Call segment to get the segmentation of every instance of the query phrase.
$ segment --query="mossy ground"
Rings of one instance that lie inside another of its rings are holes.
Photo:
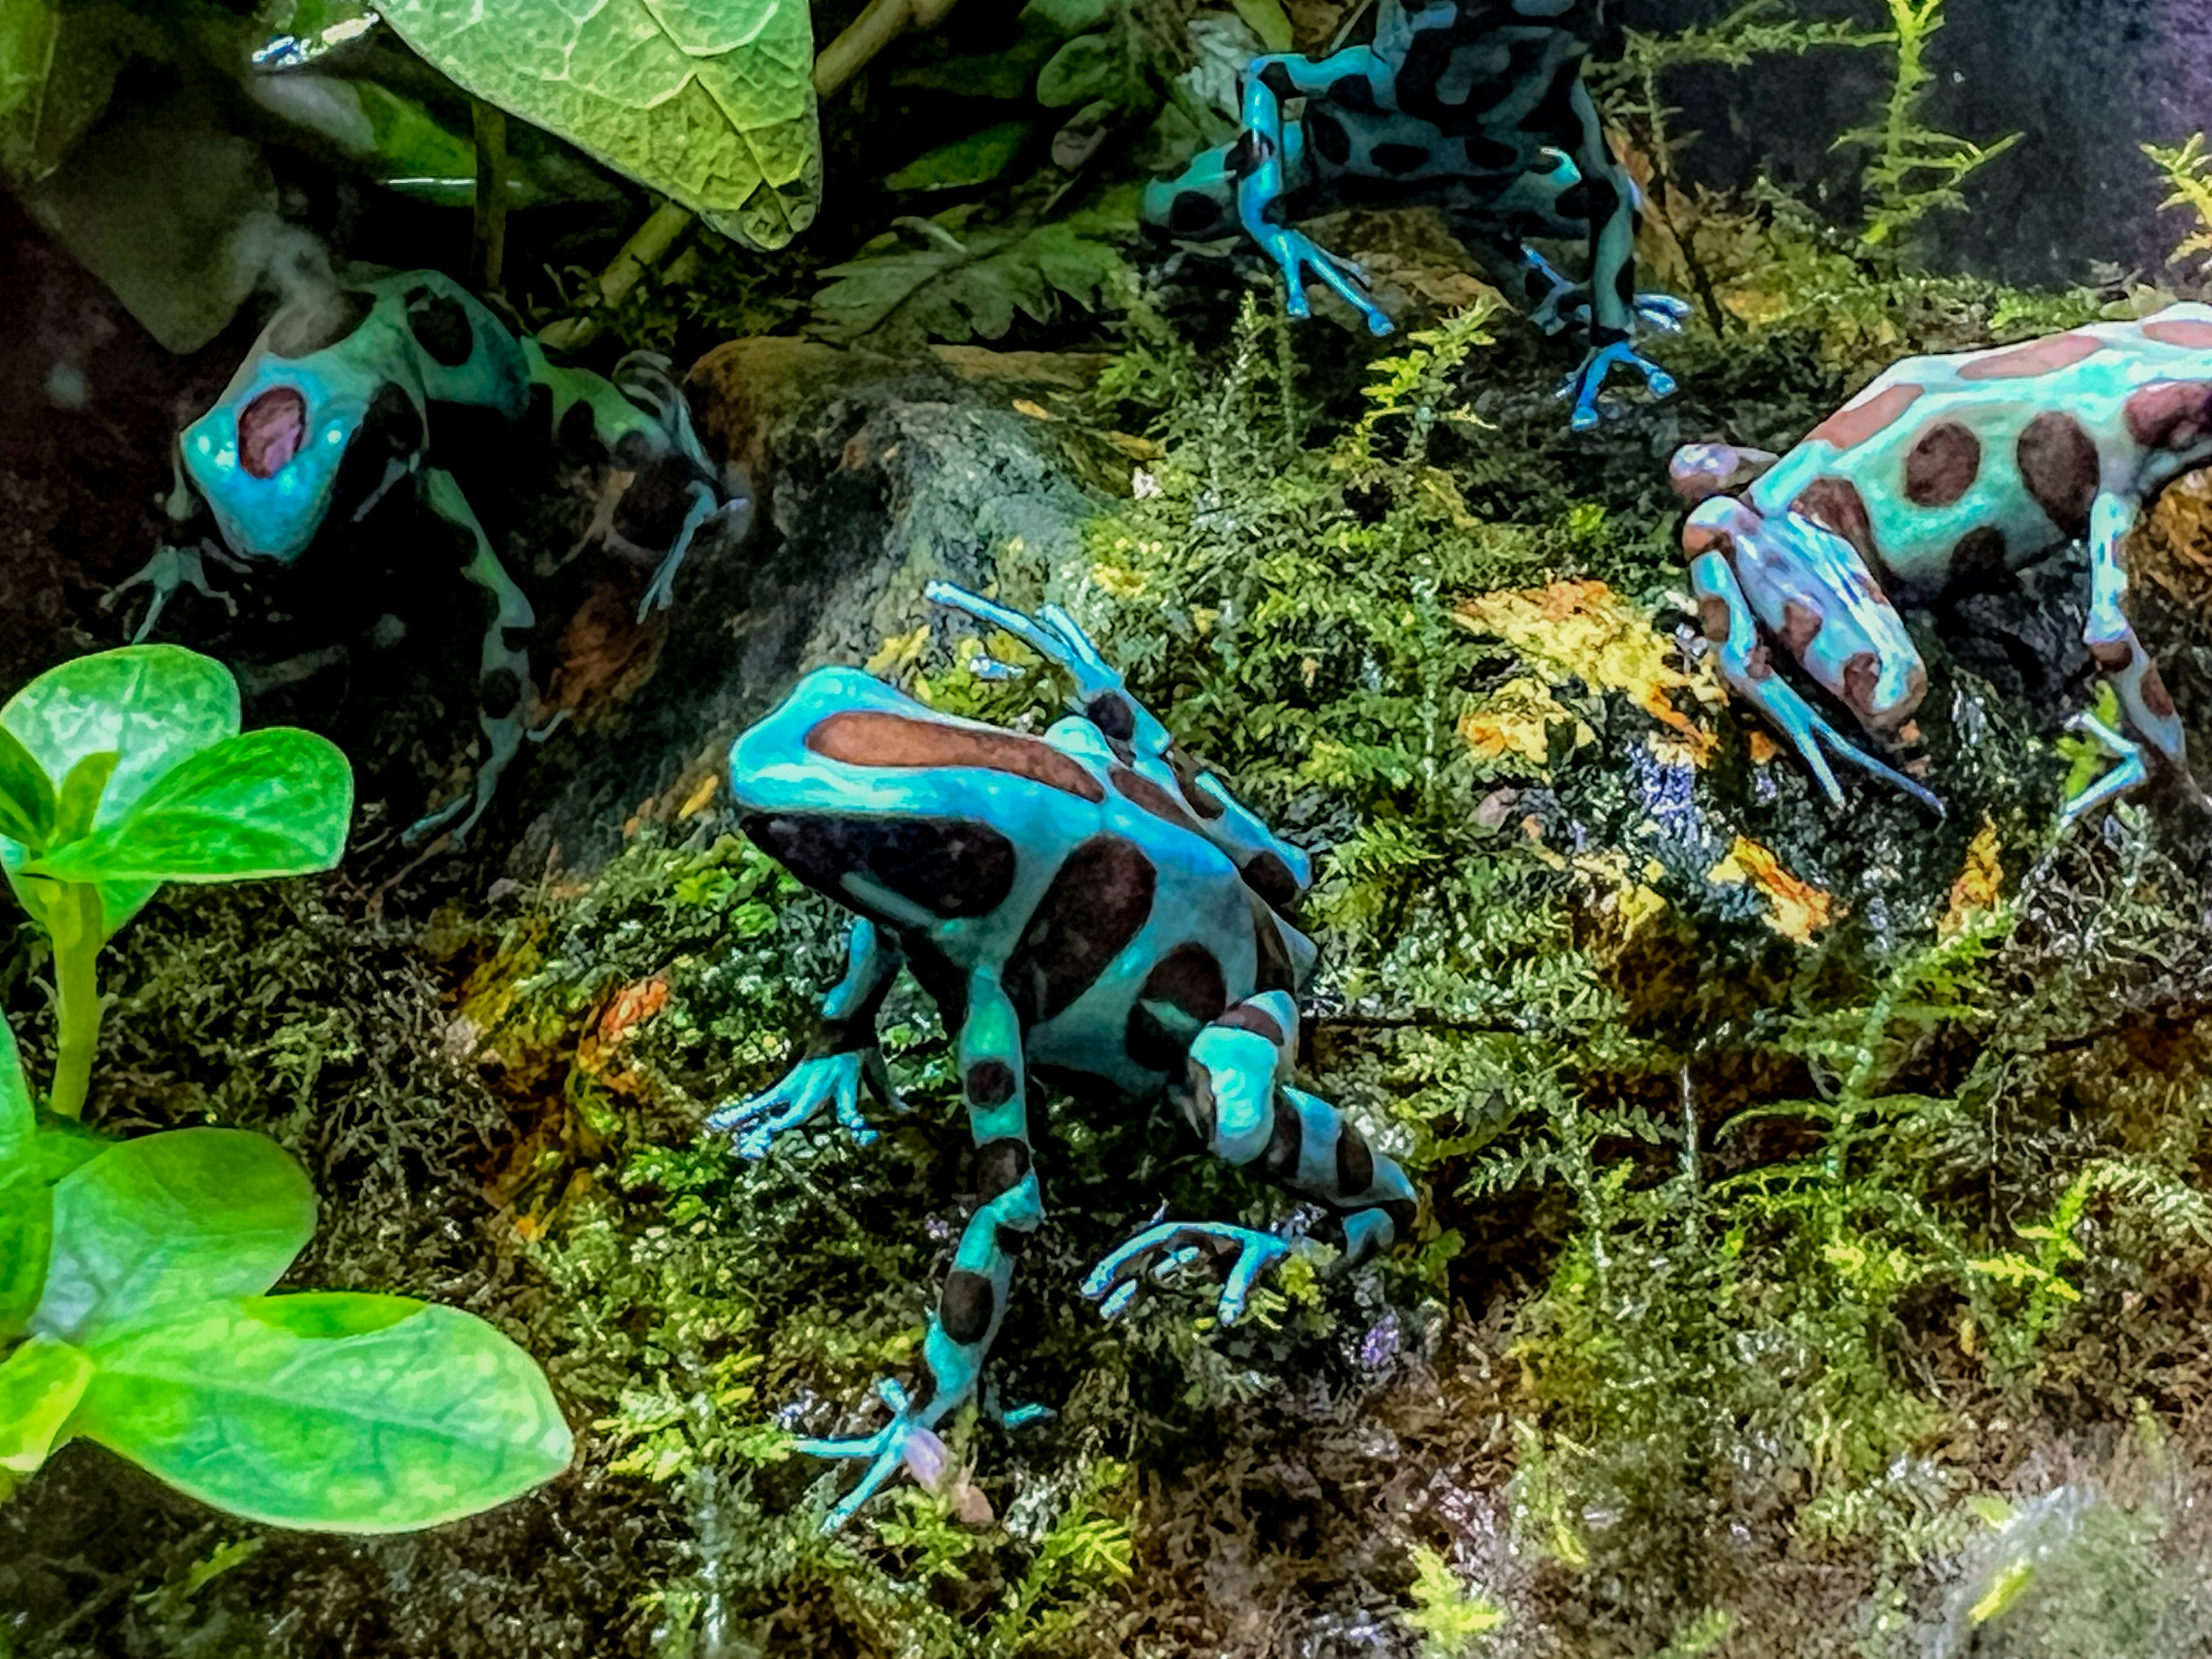
[[[1426,1654],[2181,1654],[2212,1642],[2203,1574],[2212,993],[2203,825],[2153,799],[2057,836],[2063,712],[2088,690],[2071,638],[2079,575],[2063,565],[1928,620],[1931,751],[1947,819],[1853,781],[1841,814],[1723,698],[1690,648],[1664,458],[1692,436],[1786,445],[1891,356],[2028,332],[2104,302],[1868,275],[1796,245],[1778,313],[1662,347],[1683,391],[1577,439],[1545,393],[1565,364],[1508,316],[1468,315],[1364,362],[1350,336],[1234,311],[1133,322],[1088,418],[1158,440],[1093,526],[1086,568],[1051,572],[1144,699],[1320,862],[1309,1078],[1410,1165],[1429,1195],[1413,1247],[1344,1281],[1295,1271],[1228,1332],[1198,1288],[1162,1290],[1111,1326],[1074,1292],[1085,1267],[1154,1212],[1269,1222],[1290,1206],[1206,1157],[1163,1106],[1039,1115],[1048,1211],[995,1350],[1001,1391],[1058,1413],[1015,1434],[963,1422],[945,1492],[901,1487],[834,1539],[814,1535],[834,1485],[789,1439],[842,1430],[878,1376],[908,1371],[973,1188],[942,1027],[909,988],[886,1012],[893,1070],[913,1109],[865,1149],[828,1133],[748,1166],[699,1130],[706,1109],[771,1081],[839,953],[842,921],[730,834],[711,800],[595,873],[441,902],[333,883],[165,898],[120,946],[102,1103],[111,1127],[211,1121],[267,1128],[307,1160],[325,1210],[297,1282],[428,1295],[498,1320],[545,1362],[580,1432],[576,1471],[497,1514],[417,1539],[321,1541],[225,1523],[77,1447],[0,1517],[25,1652],[57,1655]],[[1049,678],[976,679],[949,630],[905,671],[940,706],[1034,725],[1054,707]],[[2190,714],[2208,706],[2201,621],[2168,604],[2145,628]],[[35,961],[16,956],[9,996],[27,1010]]]

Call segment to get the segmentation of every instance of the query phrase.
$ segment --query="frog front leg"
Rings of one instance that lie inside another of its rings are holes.
[[[816,1119],[825,1107],[834,1107],[835,1119],[857,1146],[867,1146],[878,1138],[860,1112],[860,1093],[864,1082],[885,1105],[901,1107],[878,1042],[877,1022],[882,1005],[903,963],[903,952],[884,931],[866,919],[854,921],[848,938],[848,972],[823,999],[805,1058],[771,1089],[725,1106],[707,1119],[710,1130],[738,1133],[737,1149],[742,1158],[757,1160],[767,1154],[776,1137]]]
[[[1365,292],[1365,275],[1358,265],[1323,250],[1301,232],[1276,222],[1288,185],[1286,133],[1282,106],[1290,98],[1322,95],[1349,76],[1365,80],[1370,87],[1389,85],[1392,71],[1370,49],[1360,48],[1338,53],[1322,64],[1289,54],[1256,58],[1247,71],[1243,91],[1244,131],[1237,195],[1239,216],[1248,233],[1283,272],[1286,284],[1285,309],[1290,316],[1302,319],[1311,313],[1304,291],[1305,272],[1310,270],[1362,314],[1373,335],[1391,333],[1393,323]]]
[[[533,608],[501,563],[466,498],[450,473],[435,468],[424,471],[425,498],[434,511],[468,535],[470,550],[462,574],[485,591],[492,610],[482,647],[478,678],[479,722],[488,750],[477,772],[472,790],[416,822],[402,836],[407,844],[416,844],[460,818],[450,835],[453,845],[459,846],[488,807],[498,780],[531,733],[525,717],[536,701],[527,658],[518,641],[535,623]]]
[[[2193,780],[2187,761],[2185,732],[2163,680],[2124,613],[2129,581],[2120,550],[2138,515],[2137,503],[2125,495],[2106,490],[2093,504],[2090,526],[2091,600],[2084,638],[2092,656],[2112,684],[2129,722],[2201,801],[2204,796]],[[2140,747],[2101,732],[2120,763],[2064,805],[2061,821],[2070,822],[2097,805],[2143,784],[2148,775]]]
[[[1289,1085],[1298,1024],[1295,1004],[1287,994],[1270,991],[1246,1000],[1200,1033],[1191,1046],[1186,1084],[1175,1096],[1184,1115],[1218,1157],[1239,1166],[1258,1163],[1274,1180],[1336,1212],[1346,1238],[1340,1272],[1410,1235],[1419,1201],[1412,1183],[1395,1161],[1374,1152],[1361,1132],[1329,1103]],[[1206,1257],[1226,1267],[1217,1312],[1224,1325],[1241,1317],[1259,1274],[1291,1252],[1290,1242],[1274,1234],[1229,1224],[1164,1222],[1139,1232],[1100,1261],[1082,1285],[1109,1318],[1126,1310],[1146,1279],[1162,1279]]]
[[[1677,386],[1670,374],[1637,353],[1632,341],[1638,301],[1634,289],[1634,247],[1639,216],[1635,183],[1615,158],[1603,131],[1602,121],[1585,87],[1577,82],[1569,100],[1576,126],[1572,156],[1583,178],[1589,200],[1590,345],[1583,363],[1561,390],[1574,405],[1571,422],[1576,430],[1588,430],[1598,424],[1597,399],[1612,369],[1624,365],[1638,370],[1654,398],[1672,396]]]
[[[944,1449],[935,1427],[979,1391],[986,1355],[1002,1320],[1016,1251],[1042,1222],[1043,1211],[1027,1127],[1026,1083],[1018,1016],[994,974],[972,975],[957,1048],[964,1101],[975,1144],[979,1206],[967,1224],[922,1348],[928,1387],[919,1400],[892,1383],[878,1384],[878,1393],[893,1409],[893,1421],[871,1434],[850,1438],[800,1440],[798,1449],[816,1456],[866,1461],[868,1466],[859,1483],[829,1512],[823,1531],[839,1528],[905,1465],[927,1482],[944,1467]]]

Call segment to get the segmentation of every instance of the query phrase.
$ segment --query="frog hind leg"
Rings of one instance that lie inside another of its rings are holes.
[[[1672,375],[1634,350],[1634,323],[1642,306],[1634,288],[1634,247],[1640,215],[1635,183],[1612,152],[1599,114],[1586,88],[1577,78],[1568,97],[1571,124],[1571,155],[1583,176],[1589,200],[1590,344],[1583,362],[1561,387],[1561,396],[1572,403],[1571,425],[1578,432],[1598,425],[1597,399],[1613,368],[1626,367],[1638,371],[1652,397],[1664,398],[1677,389]]]
[[[829,1511],[823,1532],[836,1530],[904,1466],[928,1483],[943,1469],[944,1449],[935,1426],[980,1392],[987,1353],[1002,1321],[1015,1255],[1044,1218],[1028,1131],[1025,1080],[1018,1015],[995,976],[981,973],[971,979],[957,1046],[963,1097],[975,1143],[979,1204],[963,1231],[936,1312],[930,1317],[922,1351],[929,1385],[920,1398],[910,1397],[896,1382],[880,1382],[877,1390],[893,1412],[892,1421],[870,1434],[848,1438],[801,1440],[798,1449],[815,1456],[866,1462],[860,1480]],[[1009,1421],[1034,1413],[1009,1413]]]
[[[1294,319],[1308,317],[1311,310],[1304,289],[1309,271],[1361,313],[1370,332],[1379,337],[1393,332],[1394,324],[1368,295],[1366,274],[1357,264],[1324,250],[1301,232],[1275,222],[1290,185],[1289,158],[1292,147],[1282,106],[1294,98],[1326,96],[1346,78],[1364,78],[1372,86],[1389,84],[1395,69],[1370,48],[1354,48],[1320,63],[1293,55],[1271,55],[1254,60],[1245,73],[1243,102],[1244,131],[1236,145],[1238,215],[1247,232],[1280,270],[1285,281],[1285,311]]]
[[[736,1133],[738,1154],[750,1160],[765,1157],[778,1136],[814,1121],[826,1107],[834,1108],[836,1121],[857,1146],[866,1146],[878,1139],[860,1112],[860,1092],[865,1083],[886,1105],[903,1109],[891,1085],[877,1038],[877,1017],[904,960],[896,941],[872,921],[856,920],[848,934],[847,973],[823,1000],[806,1056],[773,1088],[723,1106],[707,1120],[709,1130]]]
[[[2199,802],[2212,805],[2195,781],[2187,760],[2185,732],[2162,678],[2125,614],[2128,580],[2120,550],[2138,514],[2136,504],[2127,497],[2107,490],[2094,498],[2090,518],[2091,602],[2083,638],[2094,660],[2113,685],[2130,725]],[[2149,775],[2142,748],[2085,719],[2081,725],[2111,749],[2120,763],[2063,806],[2061,822],[2071,822],[2101,804],[2143,784]]]
[[[1234,1165],[1258,1164],[1283,1185],[1335,1211],[1345,1237],[1342,1272],[1410,1234],[1419,1203],[1412,1184],[1396,1162],[1373,1151],[1360,1131],[1334,1106],[1288,1084],[1298,1020],[1294,1002],[1285,993],[1269,991],[1244,1000],[1201,1031],[1191,1045],[1186,1083],[1174,1095],[1186,1118],[1217,1155]],[[1277,1234],[1228,1224],[1166,1222],[1145,1229],[1104,1257],[1086,1277],[1082,1289],[1112,1318],[1126,1310],[1146,1281],[1164,1279],[1201,1259],[1224,1269],[1217,1313],[1224,1325],[1240,1318],[1260,1274],[1291,1252],[1291,1243]]]
[[[1844,805],[1843,791],[1828,758],[1830,754],[1879,778],[1942,817],[1946,808],[1926,787],[1853,745],[1773,670],[1758,631],[1756,617],[1729,561],[1737,544],[1757,538],[1762,520],[1753,510],[1740,501],[1716,497],[1693,514],[1684,532],[1685,549],[1691,556],[1690,576],[1704,635],[1717,651],[1723,679],[1790,739],[1833,805]]]
[[[532,605],[497,558],[489,539],[453,475],[438,468],[424,471],[425,499],[434,512],[468,535],[470,550],[462,573],[486,592],[492,613],[483,639],[478,672],[478,719],[487,750],[476,774],[472,790],[420,819],[403,834],[404,844],[418,844],[442,829],[456,848],[462,844],[488,807],[500,777],[518,753],[526,737],[546,735],[551,725],[532,733],[526,718],[537,701],[527,659],[520,641],[536,621]]]

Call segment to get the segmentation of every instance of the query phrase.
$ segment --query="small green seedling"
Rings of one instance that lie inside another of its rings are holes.
[[[313,1234],[315,1195],[299,1164],[264,1136],[216,1127],[167,1131],[116,1144],[79,1127],[100,1028],[97,951],[167,882],[212,883],[329,869],[342,854],[353,795],[349,766],[327,740],[289,728],[240,734],[236,683],[220,664],[178,647],[133,647],[72,661],[40,678],[0,708],[0,868],[54,946],[60,1042],[49,1114],[37,1111],[12,1033],[0,1023],[0,1500],[70,1438],[95,1440],[190,1496],[257,1522],[364,1534],[413,1529],[469,1515],[513,1498],[560,1473],[571,1458],[571,1437],[540,1370],[522,1350],[477,1316],[392,1295],[268,1292]]]
[[[21,904],[53,943],[58,1042],[49,1109],[68,1119],[82,1116],[102,1015],[96,970],[99,949],[167,882],[211,883],[301,874],[333,867],[342,853],[352,804],[352,775],[344,758],[327,739],[289,727],[240,733],[239,688],[222,664],[179,647],[134,646],[71,660],[40,676],[0,708],[0,864]]]

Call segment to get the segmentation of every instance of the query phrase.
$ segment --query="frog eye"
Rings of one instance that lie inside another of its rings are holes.
[[[240,452],[245,471],[252,477],[266,479],[273,477],[289,463],[305,444],[307,410],[304,397],[290,386],[275,386],[258,395],[241,410],[238,421]]]

